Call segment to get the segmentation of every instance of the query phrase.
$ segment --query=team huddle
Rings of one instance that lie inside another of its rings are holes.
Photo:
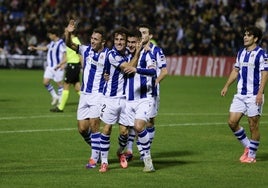
[[[61,101],[62,85],[58,84],[58,92],[55,91],[52,85],[49,81],[53,79],[57,84],[60,79],[55,80],[56,77],[51,76],[46,73],[49,70],[57,75],[57,72],[62,73],[59,77],[63,75],[64,63],[66,63],[64,45],[81,56],[83,70],[79,102],[77,112],[78,130],[85,141],[91,148],[91,155],[85,168],[95,168],[100,160],[101,163],[99,171],[105,173],[108,169],[108,159],[110,144],[110,137],[113,125],[118,123],[119,127],[118,146],[117,155],[122,168],[128,168],[128,161],[132,159],[133,155],[133,142],[136,141],[141,159],[144,163],[144,172],[151,172],[155,171],[152,160],[150,149],[155,133],[154,120],[157,115],[159,104],[159,84],[167,74],[165,54],[164,56],[162,49],[150,42],[152,38],[152,31],[150,27],[146,25],[140,25],[137,29],[129,30],[123,27],[119,27],[113,31],[113,47],[110,49],[105,46],[106,38],[105,30],[102,27],[94,29],[91,36],[89,45],[84,45],[79,43],[75,43],[72,37],[76,27],[75,21],[71,20],[65,30],[65,43],[58,41],[62,41],[54,31],[49,31],[49,36],[52,41],[47,47],[48,51],[47,60],[49,63],[44,75],[44,85],[50,93],[52,97],[52,104],[55,105],[56,101],[60,104],[49,111],[54,112],[63,112]],[[60,58],[56,58],[52,62],[53,47],[56,55],[63,54]],[[31,47],[37,50],[37,47]]]
[[[74,21],[71,20],[66,30],[66,45],[80,54],[83,60],[83,72],[80,98],[77,112],[78,126],[79,131],[83,138],[91,147],[91,156],[86,168],[94,168],[99,160],[101,161],[99,172],[106,172],[108,169],[108,157],[110,145],[110,138],[112,126],[118,123],[120,127],[118,140],[119,144],[117,154],[122,168],[127,168],[129,160],[132,154],[132,149],[130,146],[128,151],[126,150],[127,144],[137,136],[137,142],[140,148],[141,156],[144,163],[144,172],[151,172],[155,171],[151,157],[150,147],[153,139],[154,131],[154,126],[147,127],[147,122],[157,114],[159,92],[159,82],[156,75],[160,75],[161,69],[166,69],[166,64],[164,55],[161,49],[149,42],[152,36],[149,26],[140,26],[139,30],[129,31],[123,27],[117,28],[113,33],[114,45],[111,50],[105,47],[105,34],[103,28],[96,28],[91,35],[90,46],[73,44],[69,34],[74,31],[75,27]],[[104,122],[102,132],[100,130],[100,121]],[[129,131],[132,136],[129,141]],[[164,70],[163,77],[167,74]]]

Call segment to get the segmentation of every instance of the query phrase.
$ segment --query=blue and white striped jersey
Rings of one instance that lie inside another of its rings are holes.
[[[153,54],[156,61],[156,65],[157,77],[160,75],[161,69],[166,67],[167,65],[166,58],[163,52],[162,48],[161,48],[157,46],[152,43],[150,43],[150,47],[152,54]],[[153,95],[156,96],[160,95],[160,85],[158,84],[155,89],[155,92],[153,92]]]
[[[82,56],[83,62],[83,74],[81,88],[81,92],[86,93],[102,93],[103,91],[104,86],[105,82],[103,74],[104,73],[105,61],[107,54],[109,50],[108,48],[104,48],[100,53],[94,51],[91,46],[81,45],[79,45],[79,52]]]
[[[47,46],[48,50],[47,55],[47,66],[54,68],[55,67],[60,63],[63,57],[63,55],[66,51],[66,45],[62,38],[57,41],[51,41]]]
[[[155,84],[156,72],[156,62],[153,55],[150,51],[146,51],[143,49],[140,54],[137,67],[137,73],[128,76],[127,80],[126,93],[126,99],[130,101],[139,99],[143,98],[147,98],[153,96],[153,88]]]
[[[260,47],[258,46],[252,51],[246,51],[246,49],[242,49],[238,52],[236,60],[234,67],[239,69],[238,82],[237,87],[237,91],[239,94],[246,95],[256,95],[258,92],[260,84],[261,78],[261,71],[268,71],[268,57],[264,50]]]
[[[156,62],[157,76],[159,76],[161,69],[167,66],[166,58],[163,52],[162,48],[159,48],[161,47],[155,45],[152,43],[150,43],[150,47],[151,51],[155,58]]]
[[[103,94],[106,96],[113,97],[121,97],[125,96],[126,78],[126,77],[120,68],[120,65],[125,62],[128,62],[130,58],[130,54],[126,52],[124,55],[120,54],[113,46],[113,49],[109,51],[108,55],[107,56],[105,64],[106,70],[105,72],[109,74],[109,79],[106,83],[105,85]]]

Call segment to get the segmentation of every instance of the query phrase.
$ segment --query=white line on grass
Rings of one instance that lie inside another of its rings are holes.
[[[172,116],[225,116],[229,114],[227,113],[160,113],[157,115]]]
[[[164,116],[225,116],[229,114],[224,113],[159,113],[159,116],[163,115]],[[26,119],[31,119],[48,118],[57,118],[60,116],[58,115],[37,115],[35,116],[16,116],[4,117],[0,117],[0,121],[3,120],[9,120]],[[75,117],[75,113],[74,115],[64,115],[64,114],[59,117]]]
[[[77,130],[77,128],[62,128],[60,129],[44,129],[28,130],[24,130],[6,131],[0,131],[0,134],[17,133],[23,133],[42,132],[46,132],[65,131],[70,131]],[[216,125],[227,125],[227,122],[212,122],[208,123],[177,123],[174,124],[156,125],[160,127],[165,127],[170,126],[168,127],[183,126],[193,126]],[[0,118],[0,120],[6,120],[4,119],[11,120],[21,119],[32,118],[51,118],[58,117],[60,116],[47,115],[45,116],[34,116],[16,117],[4,117]],[[194,114],[188,113],[163,113],[158,115],[162,115],[203,115],[205,116],[210,115],[227,115],[225,114],[219,114],[203,113],[199,114],[193,113]],[[70,115],[64,115],[64,117],[73,117]],[[267,124],[268,122],[262,122],[264,121],[260,122],[263,124]]]
[[[0,131],[0,134],[11,133],[24,133],[41,132],[47,132],[64,131],[70,131],[77,130],[77,128],[63,128],[61,129],[44,129],[28,130],[23,130],[7,131]],[[173,124],[159,125],[156,126],[160,127],[165,127],[170,126],[168,127],[181,126],[189,126],[206,125],[222,125],[226,123],[181,123],[179,124]]]
[[[9,120],[26,119],[33,119],[46,118],[50,118],[67,117],[72,117],[76,118],[76,114],[72,115],[67,115],[63,114],[64,115],[46,115],[28,116],[16,116],[4,117],[0,117],[0,121],[3,120]],[[228,113],[160,113],[157,115],[162,116],[228,116]],[[267,116],[268,114],[263,114],[263,116]]]
[[[44,129],[28,130],[23,130],[7,131],[0,131],[0,134],[17,133],[24,133],[41,132],[48,132],[65,131],[70,131],[77,130],[77,128],[62,128],[60,129]],[[156,125],[159,127],[164,127],[187,126],[196,126],[213,125],[226,125],[227,127],[227,123],[223,122],[212,122],[210,123],[182,123],[174,124]],[[268,123],[268,122],[261,122],[264,123]]]
[[[4,117],[0,117],[0,120],[10,120],[25,119],[32,119],[47,118],[58,118],[59,116],[60,115],[39,115],[35,116],[16,116]],[[61,116],[59,117],[73,117],[73,115],[63,115]]]
[[[8,131],[0,131],[0,134],[11,133],[25,133],[40,132],[48,132],[63,131],[68,131],[77,130],[74,128],[63,128],[61,129],[44,129],[28,130],[24,130]]]

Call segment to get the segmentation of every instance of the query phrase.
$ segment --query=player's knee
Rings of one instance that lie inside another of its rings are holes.
[[[122,128],[120,128],[120,135],[127,136],[128,136],[128,128],[126,127]]]
[[[88,122],[82,121],[80,122],[78,122],[78,130],[80,134],[84,134],[88,132],[89,128],[89,126]]]
[[[112,130],[112,126],[108,125],[107,125],[103,126],[103,128],[102,133],[106,135],[110,135]]]
[[[228,124],[229,126],[232,130],[233,131],[237,131],[237,130],[239,126],[238,122],[230,120],[228,120]]]

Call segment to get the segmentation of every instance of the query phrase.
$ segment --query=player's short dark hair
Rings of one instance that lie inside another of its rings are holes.
[[[55,35],[60,36],[62,33],[59,27],[55,25],[51,26],[47,28],[47,33],[50,33]]]
[[[154,34],[153,31],[152,27],[148,24],[141,24],[137,27],[140,28],[147,28],[149,30],[149,34],[153,34],[152,35]]]
[[[137,29],[132,29],[134,30],[130,30],[128,33],[128,37],[136,37],[141,38],[142,36],[141,32]]]
[[[93,33],[98,33],[102,35],[102,40],[106,40],[106,31],[104,27],[97,27],[99,28],[95,28],[93,31]]]
[[[128,29],[122,26],[121,26],[117,28],[113,31],[113,32],[112,36],[115,37],[115,34],[119,34],[124,35],[127,37],[129,34],[129,33]]]
[[[57,26],[52,26],[54,27],[49,28],[48,33],[55,34],[56,36],[60,36],[61,35],[60,30]]]
[[[258,45],[262,39],[263,34],[260,28],[259,28],[255,26],[248,26],[250,27],[246,27],[244,30],[244,33],[247,32],[250,34],[251,34],[255,37],[253,38],[257,37],[258,39],[256,42]]]

